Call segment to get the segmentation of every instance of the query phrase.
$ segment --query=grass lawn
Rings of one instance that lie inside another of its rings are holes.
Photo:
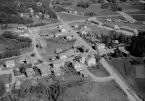
[[[64,101],[83,101],[81,100],[86,101],[128,101],[127,97],[126,95],[114,81],[106,82],[101,82],[103,83],[97,82],[89,82],[91,81],[87,82],[80,86],[70,87],[66,89],[65,93],[61,96],[59,97]]]
[[[87,17],[83,16],[79,16],[75,15],[77,16],[71,14],[61,13],[56,13],[65,21],[71,21],[76,20],[85,19]]]
[[[63,50],[69,49],[69,48],[73,46],[74,42],[75,41],[64,43],[59,42],[61,43],[59,43],[53,40],[49,39],[46,40],[47,46],[46,50],[47,52],[47,56],[54,56],[55,54],[56,49],[61,48]],[[59,41],[60,41],[60,40],[59,39]]]
[[[131,15],[135,20],[140,21],[145,21],[145,15]]]
[[[100,77],[108,77],[110,75],[103,66],[99,63],[98,66],[94,66],[89,68],[89,71],[95,75],[95,76]]]

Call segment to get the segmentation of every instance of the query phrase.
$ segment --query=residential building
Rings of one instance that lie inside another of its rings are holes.
[[[65,54],[60,54],[59,57],[59,59],[66,59],[67,57],[67,55]]]
[[[60,52],[61,54],[62,50],[61,48],[57,48],[55,51],[55,53],[59,54]]]
[[[60,31],[63,33],[67,32],[66,31],[66,29],[62,28]]]
[[[73,65],[76,71],[78,72],[83,70],[83,68],[82,64],[81,64],[78,62],[74,62]]]
[[[41,2],[37,2],[37,6],[42,6],[43,4]]]
[[[5,61],[5,64],[4,64],[6,68],[11,68],[15,67],[15,61],[13,60],[8,60],[10,61]]]
[[[5,84],[5,86],[6,92],[10,92],[11,90],[11,85],[9,84]]]
[[[44,18],[48,19],[49,17],[50,19],[50,15],[46,14],[44,14]]]
[[[34,68],[26,68],[26,76],[29,77],[33,77],[31,76],[35,75],[35,73],[33,69]]]
[[[41,73],[40,72],[41,76],[47,76],[51,74],[51,66],[47,64],[43,63],[42,64],[38,64],[37,67],[37,68],[41,70],[40,71]]]
[[[34,13],[34,9],[30,8],[28,8],[29,11],[32,15]]]
[[[96,62],[96,58],[92,57],[88,57],[90,58],[87,58],[86,63],[88,66],[93,66],[97,64]]]

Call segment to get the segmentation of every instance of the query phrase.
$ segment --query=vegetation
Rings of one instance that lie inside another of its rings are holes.
[[[96,15],[94,12],[87,12],[86,11],[85,16],[92,17]]]
[[[87,2],[79,1],[81,2],[78,2],[77,6],[79,7],[86,8],[87,8],[91,5]]]
[[[26,24],[27,24],[34,22],[28,19],[24,19],[19,16],[18,15],[18,14],[21,10],[19,6],[13,1],[15,0],[1,0],[0,3],[0,23],[5,23],[3,24],[11,23]]]
[[[4,83],[0,82],[0,97],[2,97],[5,93],[6,92]]]
[[[132,43],[130,44],[130,48],[129,48],[132,54],[136,56],[143,57],[141,56],[145,56],[145,32],[140,32],[138,36],[133,36],[131,40],[132,40]]]
[[[5,58],[12,57],[13,56],[17,56],[21,54],[20,51],[20,49],[29,48],[31,46],[32,40],[30,38],[22,37],[19,36],[14,34],[11,32],[5,31],[7,32],[5,32],[1,35],[0,40],[2,43],[0,44],[4,44],[4,49],[2,51],[4,52],[0,53],[0,59]]]

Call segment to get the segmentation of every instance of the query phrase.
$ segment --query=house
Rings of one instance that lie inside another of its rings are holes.
[[[41,63],[43,64],[39,64],[38,63],[37,68],[41,70],[40,71],[41,76],[46,76],[51,74],[51,66],[47,64]]]
[[[66,36],[65,39],[69,41],[73,40],[75,38],[72,36]]]
[[[63,28],[63,25],[59,25],[58,28],[61,29]]]
[[[32,15],[34,13],[34,9],[30,8],[28,8],[29,11]]]
[[[21,81],[17,81],[15,84],[15,89],[20,89]]]
[[[11,68],[15,67],[15,61],[13,60],[8,60],[10,61],[5,61],[5,64],[4,64],[6,68]]]
[[[66,29],[62,28],[60,31],[63,33],[67,32],[66,31]]]
[[[67,57],[67,55],[65,54],[60,54],[59,57],[59,59],[66,59]]]
[[[74,62],[73,65],[76,71],[78,72],[83,70],[83,68],[82,64],[81,64],[78,62]]]
[[[39,15],[35,15],[35,18],[38,19],[39,19]]]
[[[50,19],[50,15],[46,14],[44,14],[44,18],[48,19],[49,17]]]
[[[41,2],[37,2],[37,6],[39,6],[39,7],[43,5]]]
[[[82,32],[81,30],[81,35],[87,35],[89,33],[85,30],[83,30]]]
[[[89,66],[93,66],[97,64],[96,62],[96,58],[92,57],[90,57],[86,59],[86,64]]]
[[[26,68],[26,76],[29,77],[33,77],[31,76],[35,75],[35,73],[33,69],[34,68]]]
[[[5,84],[5,86],[6,92],[10,92],[11,90],[11,85],[9,84]]]
[[[74,25],[74,28],[78,28],[79,26],[78,25]]]
[[[73,13],[77,15],[79,13],[77,11],[73,11],[75,12]]]

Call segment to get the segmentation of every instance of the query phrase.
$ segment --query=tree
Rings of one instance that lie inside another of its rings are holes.
[[[6,90],[3,82],[0,82],[0,97],[1,97],[5,94]]]
[[[77,6],[79,7],[86,8],[87,8],[91,5],[87,2],[79,1],[81,2],[78,2]]]

